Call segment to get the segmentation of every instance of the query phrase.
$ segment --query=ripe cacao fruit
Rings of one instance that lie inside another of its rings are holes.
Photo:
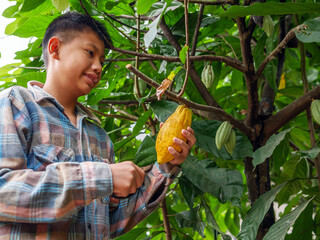
[[[231,132],[232,128],[232,126],[228,121],[224,121],[219,127],[216,133],[215,140],[218,151],[219,150],[224,146],[230,137]]]
[[[263,19],[263,25],[262,27],[266,33],[268,37],[270,37],[274,30],[274,25],[271,17],[269,16],[271,15],[265,15]]]
[[[191,126],[192,118],[192,110],[182,105],[179,105],[173,114],[169,116],[169,117],[164,123],[160,129],[156,141],[157,163],[162,164],[168,162],[174,159],[173,155],[168,152],[168,147],[173,147],[176,151],[181,152],[182,150],[180,146],[173,142],[173,138],[176,137],[186,142],[187,140],[182,134],[182,130],[187,128]]]
[[[213,84],[214,82],[214,72],[213,68],[211,64],[208,64],[207,66],[206,64],[202,72],[201,77],[202,81],[208,90]]]
[[[236,144],[236,135],[234,130],[232,128],[230,136],[228,140],[225,145],[225,147],[229,154],[232,155],[234,149]]]
[[[315,121],[319,124],[320,124],[320,100],[318,99],[316,99],[312,101],[310,109],[311,109],[311,113]]]

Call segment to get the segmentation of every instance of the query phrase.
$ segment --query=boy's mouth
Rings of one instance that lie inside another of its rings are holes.
[[[83,75],[85,75],[85,76],[91,80],[94,84],[95,85],[98,81],[98,76],[96,74],[92,74],[88,73]]]

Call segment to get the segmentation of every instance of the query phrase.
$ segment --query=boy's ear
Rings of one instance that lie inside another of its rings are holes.
[[[47,48],[49,55],[50,56],[54,58],[54,59],[58,59],[59,57],[59,50],[61,42],[60,41],[57,37],[53,37],[49,40],[48,45],[48,50]]]

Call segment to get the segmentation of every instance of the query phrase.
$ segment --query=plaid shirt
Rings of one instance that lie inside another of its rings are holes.
[[[0,239],[19,239],[23,240],[32,239],[107,239],[116,237],[128,231],[149,214],[157,208],[159,202],[163,199],[169,185],[179,172],[178,168],[169,169],[166,164],[160,166],[156,164],[148,168],[144,183],[135,194],[126,198],[119,198],[112,197],[113,187],[111,171],[109,165],[114,162],[113,145],[106,133],[99,125],[99,119],[79,103],[76,107],[77,119],[77,127],[74,126],[64,113],[63,107],[50,95],[42,89],[40,83],[30,82],[27,89],[17,86],[7,89],[0,93]]]

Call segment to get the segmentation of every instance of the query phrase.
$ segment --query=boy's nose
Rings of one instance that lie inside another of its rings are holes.
[[[95,59],[95,61],[93,63],[92,67],[95,73],[98,73],[96,74],[100,75],[102,71],[102,67],[99,59]]]

